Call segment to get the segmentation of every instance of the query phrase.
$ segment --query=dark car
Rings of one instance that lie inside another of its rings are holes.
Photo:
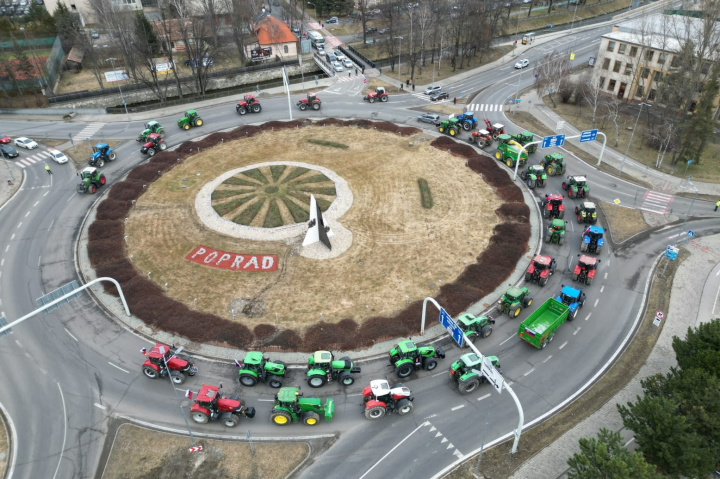
[[[368,26],[365,32],[366,34],[370,34],[374,33],[378,31],[377,27],[371,26],[369,28]]]
[[[423,122],[434,124],[439,124],[440,122],[440,115],[431,113],[423,113],[417,117],[418,121]]]
[[[333,53],[326,53],[325,55],[328,62],[332,64],[334,62],[338,61],[338,60],[337,56]]]
[[[0,146],[0,153],[1,151],[3,157],[6,158],[14,158],[19,156],[18,152],[12,147],[8,145],[2,144]]]
[[[437,101],[450,98],[448,92],[442,91],[437,91],[431,95],[430,98],[431,101]]]

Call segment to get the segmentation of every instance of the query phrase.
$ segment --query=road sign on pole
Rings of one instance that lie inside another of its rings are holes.
[[[492,363],[487,356],[484,356],[481,368],[482,373],[493,386],[498,393],[501,393],[504,381],[503,377],[498,370],[494,367]]]
[[[464,334],[452,317],[448,314],[444,308],[440,308],[439,321],[448,332],[452,336],[454,341],[461,347],[464,339]]]
[[[695,234],[694,231],[690,230],[687,232],[687,236],[693,238]]]
[[[679,249],[676,247],[668,245],[666,249],[664,256],[665,256],[671,260],[676,260],[679,252]]]
[[[658,310],[656,313],[653,323],[655,326],[659,326],[664,318],[664,314],[662,311]]]
[[[563,134],[559,135],[555,135],[543,137],[541,148],[558,147],[563,145],[565,140],[566,135]]]
[[[190,453],[202,451],[203,450],[203,446],[199,445],[194,447],[189,448],[189,451]]]
[[[563,120],[559,121],[558,121],[556,126],[556,130],[559,131],[563,129],[565,125],[565,121]]]
[[[597,128],[592,130],[581,131],[579,142],[584,142],[595,141],[595,140],[597,136],[598,132]]]

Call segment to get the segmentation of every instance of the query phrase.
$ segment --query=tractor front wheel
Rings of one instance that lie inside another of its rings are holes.
[[[249,387],[253,387],[257,383],[257,379],[253,376],[249,374],[244,374],[239,376],[239,382],[244,386]]]
[[[558,218],[564,218],[564,214],[565,212],[564,210],[560,210],[558,214]]]
[[[437,366],[438,362],[433,358],[425,358],[423,361],[423,368],[428,371],[430,371],[434,370]]]
[[[284,411],[275,411],[271,413],[271,421],[275,424],[280,426],[284,426],[291,423],[292,421],[290,414]]]
[[[480,384],[478,377],[474,376],[460,382],[458,386],[458,390],[462,395],[470,394],[478,388]]]
[[[301,103],[299,107],[301,111],[305,111],[307,109],[307,105],[303,103]]]
[[[308,378],[308,384],[310,387],[317,388],[321,387],[325,384],[326,380],[325,375],[317,374],[313,375]]]
[[[438,131],[441,133],[444,133],[445,132],[445,128],[443,126],[439,126],[441,127],[438,127]]]
[[[378,419],[384,416],[386,412],[385,408],[381,406],[374,406],[374,407],[366,409],[365,412],[365,417],[368,419],[373,420]]]
[[[242,106],[237,108],[237,112],[241,115],[245,115],[247,113],[247,109],[244,107]]]
[[[559,246],[560,245],[563,245],[565,242],[565,237],[561,236],[558,241]]]
[[[520,178],[524,181],[528,179],[527,171],[524,170],[520,172]]]
[[[462,125],[463,129],[467,131],[471,130],[472,129],[472,125],[468,122],[464,122]]]
[[[91,194],[95,194],[97,190],[96,186],[94,185],[90,185],[88,189]]]
[[[453,128],[450,128],[448,132],[450,136],[452,136],[453,137],[457,135],[457,131]]]
[[[272,388],[277,389],[281,387],[282,387],[282,381],[279,377],[275,376],[271,376],[268,380],[268,385]]]
[[[530,282],[532,281],[533,277],[534,276],[530,273],[526,272],[524,277],[525,281]]]
[[[240,419],[237,415],[234,414],[224,420],[223,422],[226,427],[234,427],[239,423]]]
[[[522,307],[517,307],[512,313],[512,317],[515,318],[516,318],[520,315]]]
[[[147,153],[150,157],[154,156],[156,152],[154,148],[149,148],[151,149],[148,149]]]
[[[526,308],[533,304],[533,298],[531,297],[527,297],[523,302],[523,306]]]
[[[159,377],[159,372],[153,368],[149,366],[143,366],[142,370],[145,376],[151,379],[155,379]]]
[[[304,425],[313,426],[318,424],[320,419],[319,415],[315,412],[311,411],[304,413],[303,420]]]
[[[202,424],[208,423],[209,419],[208,415],[203,412],[199,411],[194,411],[191,416],[194,422]]]
[[[339,382],[344,386],[349,386],[353,384],[355,380],[351,373],[347,372],[344,372],[340,374],[339,378]]]
[[[251,108],[253,113],[260,113],[261,109],[261,105],[257,104],[254,104]]]
[[[562,182],[562,186],[561,184],[563,190],[567,191],[567,184],[566,182]]]
[[[496,151],[495,154],[496,159],[500,161],[503,161],[503,157],[501,152],[500,151]]]
[[[375,98],[371,97],[370,97],[368,98],[368,102],[372,104],[373,102],[374,104]]]
[[[190,124],[188,123],[184,123],[182,127],[185,130],[189,130],[190,128]]]
[[[413,370],[413,365],[409,363],[405,363],[397,368],[396,371],[396,375],[400,378],[404,378],[408,377],[412,374]]]
[[[399,415],[403,416],[408,414],[412,412],[413,410],[413,406],[412,402],[407,399],[401,399],[398,403],[396,409]]]
[[[194,126],[197,127],[199,127],[203,125],[203,120],[199,118],[197,118],[194,122]]]
[[[96,164],[98,168],[100,168],[104,167],[105,163],[103,159],[101,159],[101,158],[97,160]]]
[[[546,243],[550,243],[552,239],[552,235],[551,234],[547,234],[545,237],[545,241]]]
[[[588,248],[588,244],[583,242],[580,247],[581,252],[587,252]]]
[[[160,150],[163,151],[167,149],[167,144],[165,142],[161,142],[159,146]]]
[[[547,338],[541,342],[540,347],[541,350],[545,348],[547,346],[548,342]]]
[[[513,161],[511,159],[507,159],[506,161],[506,165],[510,168],[513,168],[514,164],[513,166]]]
[[[184,383],[186,379],[185,375],[181,372],[177,371],[171,371],[170,375],[171,379],[174,384],[180,385]]]
[[[112,161],[116,160],[116,154],[113,150],[108,156],[109,160]]]

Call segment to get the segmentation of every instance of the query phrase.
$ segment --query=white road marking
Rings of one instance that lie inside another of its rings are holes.
[[[69,332],[70,331],[66,329],[68,328],[64,328],[67,334],[73,339],[77,342],[78,342],[78,340],[73,334]]]
[[[41,256],[39,256],[38,263],[38,268],[40,267],[41,263]]]
[[[568,343],[567,341],[563,343],[559,348],[560,350],[564,348]]]
[[[711,314],[715,315],[715,309],[717,304],[718,298],[718,297],[720,294],[720,288],[719,288],[717,293],[716,294],[715,303],[714,301],[713,309]],[[719,272],[720,274],[720,271]]]
[[[594,303],[594,307],[595,307],[597,306],[599,302],[599,297]]]
[[[391,454],[401,445],[422,427],[423,427],[429,424],[428,422],[424,422],[415,429],[399,442],[379,460],[368,469],[365,474],[364,474],[357,479],[362,479],[366,477],[371,471],[387,457]]]
[[[107,409],[106,406],[103,405],[98,403],[94,403],[94,406],[100,409],[105,410]]]
[[[48,229],[49,230],[51,229],[54,223],[55,219],[54,218],[51,222],[51,223]]]
[[[428,419],[433,418],[437,416],[436,414],[432,414],[432,415],[426,417],[423,419]]]
[[[63,441],[61,449],[60,457],[58,463],[53,479],[55,479],[57,476],[63,456],[63,453],[65,449],[66,438],[67,428],[67,419],[66,408],[63,394],[59,383],[57,383],[61,398],[63,407],[64,433]]]
[[[446,372],[442,372],[440,373],[438,373],[431,376],[434,377],[435,377],[446,374]]]
[[[552,355],[549,355],[546,359],[541,362],[544,363],[545,363],[552,358]]]
[[[30,211],[28,211],[27,213],[26,211],[25,217],[27,217],[29,215]]]
[[[77,193],[78,192],[74,192],[66,201],[67,202],[69,202]]]
[[[33,207],[37,206],[39,203],[39,201],[36,201],[33,205]]]
[[[15,234],[12,234],[11,239],[11,241],[14,240]]]
[[[527,372],[523,374],[524,377],[529,375],[530,374],[535,371],[535,368],[533,368]]]
[[[507,383],[507,386],[511,386],[515,383],[512,381],[511,381]]]
[[[266,402],[272,402],[275,400],[273,399],[257,399],[257,401]]]
[[[592,312],[588,314],[585,318],[586,321],[589,320],[590,316],[591,318]]]
[[[580,328],[579,326],[577,330],[573,332],[573,335],[575,335],[581,330],[581,326]]]
[[[512,335],[511,336],[507,338],[507,339],[500,343],[500,347],[501,346],[516,336]]]
[[[465,407],[465,405],[461,405],[451,408],[451,411],[455,411],[457,410]]]
[[[49,191],[44,194],[43,193],[43,197],[47,195],[49,192]]]
[[[8,252],[9,248],[9,244],[7,245],[6,246],[5,252]]]
[[[21,348],[23,348],[23,346],[19,340],[15,340],[16,344]],[[3,315],[4,317],[4,313],[3,311]]]
[[[4,258],[0,260],[0,266],[3,266],[4,264],[5,259]]]
[[[609,268],[610,264],[610,260],[607,260],[606,266],[608,266]]]
[[[600,289],[600,293],[602,293],[604,290],[604,285],[602,285]]]
[[[633,436],[631,439],[626,442],[623,446],[624,447],[626,447],[631,443],[635,441],[635,439]]]
[[[129,374],[129,371],[126,370],[108,361],[108,365],[109,364],[114,367],[124,372]]]
[[[357,393],[359,394],[351,394],[347,395],[347,397],[360,396],[363,394],[361,393]]]
[[[22,222],[20,222],[17,227],[18,228],[20,228],[22,224]]]
[[[485,395],[480,397],[476,400],[480,401],[487,398],[491,396],[491,394],[487,394]]]
[[[604,275],[604,279],[607,279],[608,275],[607,271]],[[720,271],[719,272],[720,274]]]
[[[47,371],[42,368],[38,366],[38,369],[45,375],[49,374],[47,372]]]

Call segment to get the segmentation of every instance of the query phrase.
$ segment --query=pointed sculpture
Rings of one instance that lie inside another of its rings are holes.
[[[308,230],[301,246],[306,246],[321,241],[329,250],[333,250],[329,238],[329,237],[334,235],[329,226],[327,226],[321,211],[313,195],[311,195],[310,208],[310,218],[308,224]]]

